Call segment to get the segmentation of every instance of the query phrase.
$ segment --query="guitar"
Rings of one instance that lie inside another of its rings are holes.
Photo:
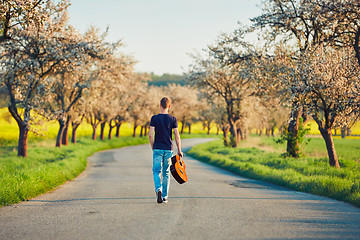
[[[176,155],[171,158],[172,164],[170,167],[171,173],[172,175],[179,184],[185,183],[187,180],[187,176],[185,170],[185,164],[182,159],[179,155]]]

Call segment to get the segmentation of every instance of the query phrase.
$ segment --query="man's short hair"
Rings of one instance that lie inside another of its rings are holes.
[[[160,102],[161,107],[164,109],[166,109],[170,107],[171,102],[170,98],[166,97],[163,97]]]

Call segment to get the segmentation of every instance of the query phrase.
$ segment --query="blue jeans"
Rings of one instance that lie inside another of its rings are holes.
[[[153,149],[153,180],[154,178],[155,191],[162,191],[162,197],[165,198],[168,196],[168,192],[170,184],[170,170],[171,158],[173,153],[171,150],[167,150]],[[161,180],[161,176],[162,178],[162,183]]]

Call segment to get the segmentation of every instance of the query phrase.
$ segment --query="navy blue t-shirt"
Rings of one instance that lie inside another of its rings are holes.
[[[158,114],[151,117],[150,126],[155,127],[155,139],[153,147],[153,149],[170,150],[172,150],[172,129],[174,128],[178,128],[178,126],[177,119],[173,116],[169,114]]]

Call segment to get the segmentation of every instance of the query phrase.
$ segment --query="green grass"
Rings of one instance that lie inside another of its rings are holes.
[[[243,176],[255,179],[266,181],[299,191],[307,192],[348,202],[360,207],[360,163],[359,165],[360,153],[359,148],[360,140],[352,139],[335,139],[335,146],[337,147],[341,169],[336,169],[329,166],[325,146],[321,139],[312,139],[310,143],[305,148],[309,156],[298,159],[280,157],[284,146],[275,146],[271,138],[256,138],[256,143],[252,148],[248,143],[244,143],[238,148],[228,148],[224,147],[222,141],[218,140],[196,146],[187,153],[200,160],[226,169]]]
[[[322,195],[350,202],[360,207],[359,165],[360,161],[360,139],[334,139],[341,166],[340,170],[334,169],[328,166],[327,154],[324,142],[321,138],[313,138],[304,150],[307,156],[300,159],[282,158],[281,153],[285,151],[285,145],[275,144],[272,138],[255,138],[250,141],[242,142],[240,148],[235,149],[222,147],[222,140],[194,147],[189,153],[196,158],[227,169],[244,176],[267,181],[301,191]],[[85,122],[78,129],[79,142],[75,145],[64,146],[60,148],[54,148],[58,124],[54,122],[43,122],[43,124],[35,127],[41,135],[30,134],[28,158],[17,158],[17,146],[18,129],[16,123],[8,114],[6,109],[0,109],[0,205],[6,205],[29,199],[53,189],[69,180],[73,179],[85,169],[87,157],[98,151],[125,146],[149,142],[147,138],[132,138],[132,125],[128,123],[123,124],[120,131],[121,137],[103,141],[90,141],[91,126]],[[205,134],[205,130],[202,129],[201,123],[192,124],[192,134],[187,134],[187,128],[180,138],[208,137],[217,138],[222,136],[214,134],[217,128],[213,127],[210,135]],[[356,125],[352,130],[356,135],[360,126]],[[313,134],[316,134],[316,126]],[[139,136],[140,127],[137,132]]]
[[[92,128],[86,121],[78,128],[77,135],[79,140],[76,145],[69,143],[69,146],[63,146],[60,148],[55,148],[55,141],[57,133],[59,127],[57,121],[48,121],[39,117],[41,124],[32,126],[38,134],[30,132],[28,142],[28,158],[17,157],[18,126],[6,108],[0,108],[0,206],[7,205],[15,203],[32,198],[53,189],[69,180],[73,179],[86,169],[87,157],[98,151],[113,148],[117,148],[130,145],[148,143],[148,137],[132,138],[133,130],[133,125],[129,123],[122,124],[120,131],[121,137],[103,141],[98,140],[94,141],[90,139],[92,132]],[[188,128],[185,129],[185,133],[180,136],[183,138],[206,137],[219,137],[213,132],[216,131],[215,126],[210,135],[205,134],[200,123],[192,125],[192,134],[187,134]],[[140,136],[140,127],[137,130],[137,136]],[[106,125],[105,132],[107,138],[108,128]],[[97,133],[99,138],[100,130],[99,126]]]
[[[87,158],[94,153],[103,150],[113,148],[117,148],[125,146],[147,143],[148,139],[145,137],[140,138],[126,137],[116,138],[112,140],[98,141],[93,141],[87,137],[79,138],[78,144],[72,144],[58,148],[53,147],[53,142],[41,142],[29,147],[28,158],[17,157],[17,153],[12,146],[4,147],[1,148],[0,162],[0,205],[8,205],[32,198],[53,189],[69,180],[73,179],[81,173],[86,168],[87,162]]]

